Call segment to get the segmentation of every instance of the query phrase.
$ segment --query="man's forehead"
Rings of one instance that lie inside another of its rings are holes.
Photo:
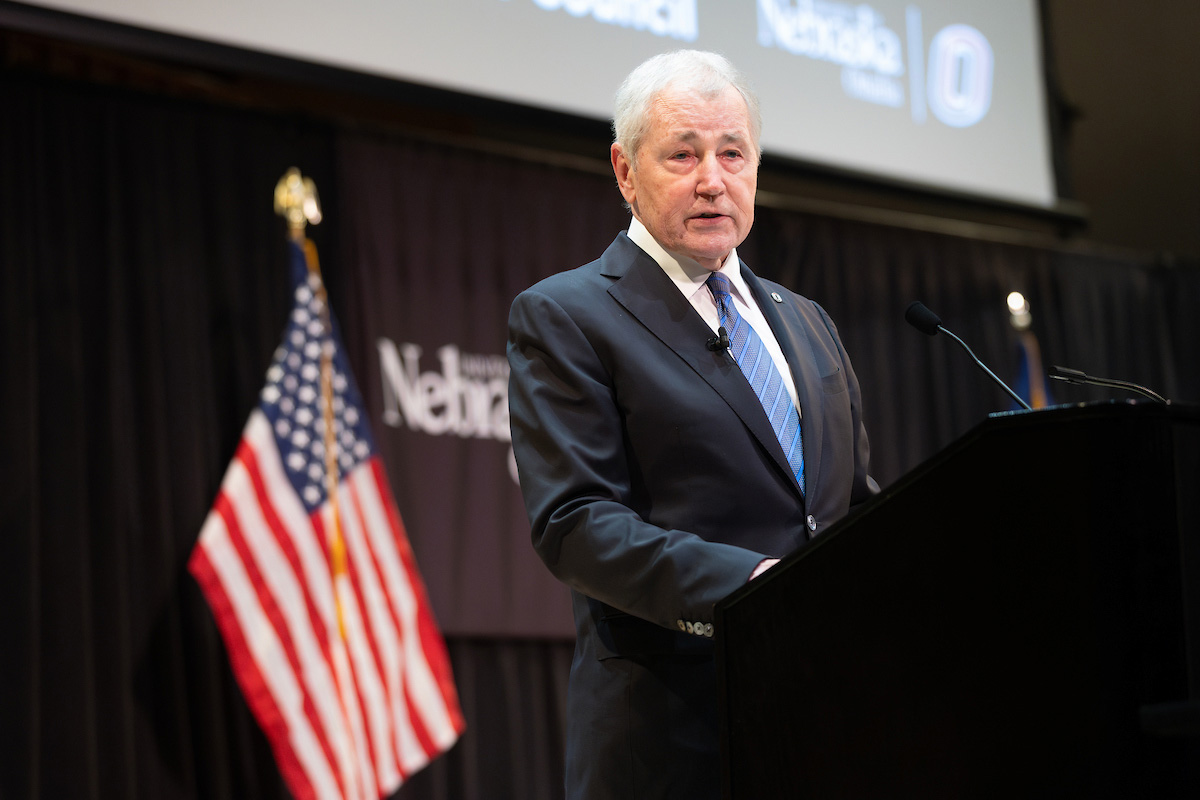
[[[689,140],[716,135],[724,140],[741,141],[750,139],[749,113],[744,100],[732,85],[722,94],[707,98],[694,92],[664,92],[657,97],[650,108],[650,128],[660,135],[679,140]]]

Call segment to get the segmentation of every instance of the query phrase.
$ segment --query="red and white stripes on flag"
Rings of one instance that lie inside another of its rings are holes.
[[[295,300],[287,331],[201,533],[188,565],[212,609],[245,699],[268,738],[289,791],[299,798],[377,798],[393,793],[405,779],[454,744],[464,727],[444,642],[438,631],[345,357],[316,271],[308,269],[304,252],[293,242]]]

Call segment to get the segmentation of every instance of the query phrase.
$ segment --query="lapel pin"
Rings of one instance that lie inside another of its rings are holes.
[[[772,299],[777,303],[781,303],[784,301],[778,292],[772,292],[771,295]]]

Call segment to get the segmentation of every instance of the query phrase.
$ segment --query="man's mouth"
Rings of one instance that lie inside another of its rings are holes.
[[[725,215],[714,213],[706,213],[708,212],[697,215],[698,218],[705,219],[710,219],[719,218]]]

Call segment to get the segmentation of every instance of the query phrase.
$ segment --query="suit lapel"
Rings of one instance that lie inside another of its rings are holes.
[[[609,287],[609,294],[654,335],[681,358],[714,390],[720,395],[770,455],[777,466],[795,487],[788,463],[761,404],[742,374],[736,362],[725,352],[716,353],[707,349],[706,342],[713,337],[712,331],[657,263],[622,233],[602,256],[600,266],[602,273],[617,280]]]
[[[776,302],[761,282],[743,262],[740,266],[742,274],[776,339],[791,370],[801,409],[801,425],[805,467],[806,487],[810,493],[818,486],[820,466],[822,462],[822,450],[823,434],[822,427],[824,395],[822,378],[817,368],[817,362],[808,333],[808,327],[800,318],[794,304]]]

